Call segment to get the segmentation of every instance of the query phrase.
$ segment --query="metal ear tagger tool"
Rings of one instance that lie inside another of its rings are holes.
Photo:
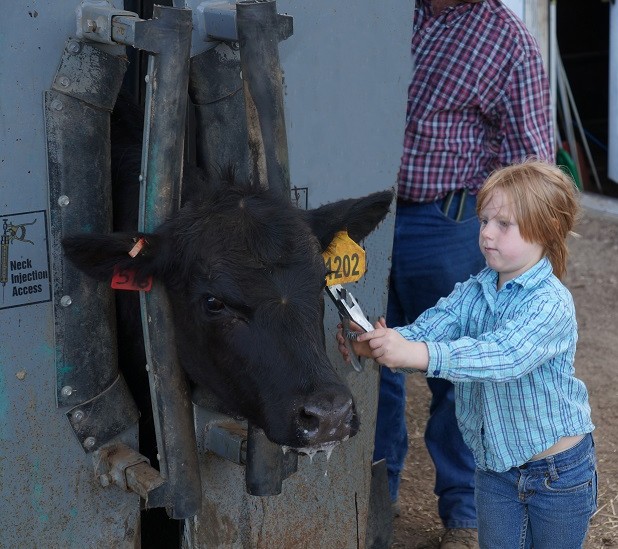
[[[325,289],[337,308],[344,330],[345,339],[354,339],[357,333],[350,329],[350,321],[352,321],[362,328],[366,332],[373,331],[374,327],[367,319],[360,306],[352,294],[340,285],[335,285],[327,286]],[[355,354],[349,345],[351,361],[353,367],[356,371],[360,372],[364,369],[359,359]]]

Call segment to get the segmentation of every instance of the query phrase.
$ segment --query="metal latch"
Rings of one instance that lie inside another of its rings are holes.
[[[97,462],[96,473],[102,486],[107,486],[113,483],[126,491],[131,491],[140,495],[144,500],[148,500],[148,494],[165,483],[165,479],[162,478],[157,470],[151,467],[148,459],[133,449],[123,444],[115,444],[100,449],[97,453],[99,458]]]
[[[90,0],[92,1],[82,3],[76,10],[77,20],[77,37],[81,39],[86,39],[97,42],[108,44],[114,44],[119,42],[113,39],[113,18],[120,17],[139,20],[137,14],[132,12],[116,9],[105,0]]]
[[[205,0],[199,4],[195,10],[194,22],[201,40],[206,41],[217,41],[234,42],[238,41],[238,35],[236,21],[236,2],[220,0]],[[279,42],[285,40],[291,36],[293,32],[293,19],[290,15],[277,14],[277,20],[278,26],[277,33]]]

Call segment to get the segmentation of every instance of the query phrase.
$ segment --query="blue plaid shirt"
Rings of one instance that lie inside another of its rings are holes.
[[[414,324],[396,329],[408,340],[425,341],[429,351],[429,364],[427,376],[447,379],[455,384],[455,400],[458,425],[465,441],[471,450],[479,468],[501,472],[523,464],[533,456],[547,449],[562,437],[580,435],[593,431],[587,390],[583,382],[574,377],[574,361],[577,337],[577,326],[573,301],[570,292],[552,273],[551,263],[544,257],[539,263],[497,291],[497,273],[487,267],[464,283],[457,284],[453,292],[419,317]]]

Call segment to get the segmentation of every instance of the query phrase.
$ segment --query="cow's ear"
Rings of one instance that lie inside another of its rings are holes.
[[[62,243],[65,255],[77,268],[93,278],[103,281],[111,280],[115,267],[132,270],[138,280],[156,274],[159,269],[158,260],[161,236],[141,233],[114,233],[112,234],[79,234],[63,238]]]
[[[362,198],[352,199],[347,199],[328,204],[307,212],[308,220],[313,232],[319,240],[323,250],[327,248],[338,231],[347,230],[349,236],[358,243],[371,233],[384,218],[388,212],[395,193],[391,190],[374,193]]]

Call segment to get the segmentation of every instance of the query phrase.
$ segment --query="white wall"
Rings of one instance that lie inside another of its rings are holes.
[[[502,0],[504,4],[508,7],[524,21],[524,0]]]

